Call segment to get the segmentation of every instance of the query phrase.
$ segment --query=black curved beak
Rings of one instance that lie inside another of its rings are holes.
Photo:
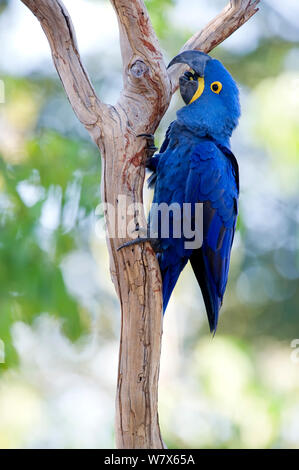
[[[182,97],[185,104],[189,104],[190,103],[198,88],[198,81],[194,79],[190,80],[190,78],[189,74],[193,76],[190,72],[185,72],[179,79],[180,92]]]
[[[204,77],[205,68],[208,61],[213,60],[210,56],[202,52],[194,50],[189,50],[181,53],[174,57],[167,67],[168,68],[176,64],[185,64],[189,66],[194,71],[194,75],[190,72],[186,72],[181,76],[179,80],[180,88],[180,92],[185,104],[189,104],[196,92],[198,88],[198,77]]]
[[[172,59],[167,68],[169,68],[175,64],[181,63],[186,64],[198,74],[198,76],[203,77],[206,65],[208,61],[213,60],[209,55],[197,50],[188,50],[179,54]]]

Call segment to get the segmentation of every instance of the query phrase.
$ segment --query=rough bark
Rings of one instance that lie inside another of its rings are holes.
[[[120,203],[126,197],[124,210],[132,204],[138,209],[142,203],[142,192],[144,179],[145,140],[135,137],[142,132],[154,133],[168,107],[183,67],[177,66],[168,75],[159,43],[151,24],[147,10],[142,0],[111,0],[118,18],[123,66],[123,90],[116,106],[104,105],[96,95],[81,61],[70,16],[60,0],[21,0],[37,17],[49,41],[54,63],[70,102],[78,118],[87,129],[101,151],[103,168],[102,200],[115,206],[117,222],[121,214]],[[155,255],[149,243],[116,251],[128,236],[126,229],[120,237],[113,237],[113,222],[107,213],[107,243],[110,255],[110,266],[111,274],[120,302],[122,315],[116,407],[116,442],[118,448],[163,448],[158,419],[158,384],[162,328],[161,276]],[[195,35],[184,45],[183,49],[199,49],[209,51],[235,31],[257,11],[257,1],[237,0],[231,2],[203,31]],[[127,221],[136,225],[137,217],[133,210]],[[141,210],[141,225],[146,226],[144,214]]]

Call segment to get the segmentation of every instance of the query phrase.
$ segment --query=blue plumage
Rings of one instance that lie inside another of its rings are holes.
[[[227,282],[231,250],[237,218],[239,185],[238,164],[230,149],[230,137],[237,124],[240,113],[238,89],[232,77],[219,61],[197,51],[188,51],[176,57],[170,65],[180,62],[188,63],[195,72],[186,72],[180,80],[180,90],[186,105],[177,112],[177,119],[170,125],[160,152],[151,159],[148,166],[153,172],[149,184],[155,188],[153,203],[179,204],[182,209],[184,203],[190,203],[193,209],[195,203],[203,203],[203,238],[202,247],[195,249],[186,248],[186,237],[174,238],[172,231],[165,239],[160,232],[160,224],[157,231],[161,248],[158,256],[163,282],[163,305],[165,310],[174,287],[181,272],[189,259],[201,289],[206,306],[211,332],[216,330],[219,312]],[[150,226],[154,214],[150,213]]]

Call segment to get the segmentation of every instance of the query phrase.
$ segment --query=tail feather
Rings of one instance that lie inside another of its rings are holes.
[[[180,264],[179,262],[175,265],[170,265],[164,267],[160,265],[162,277],[163,291],[163,312],[165,313],[170,297],[179,277],[181,272],[187,263],[187,259],[183,259]]]
[[[219,312],[222,302],[222,300],[217,293],[217,289],[208,272],[207,266],[205,265],[202,248],[193,251],[190,258],[191,265],[201,289],[206,309],[211,333],[215,334],[218,322]],[[164,252],[158,257],[162,276],[163,290],[163,312],[165,313],[171,295],[179,277],[189,258],[181,258],[180,261],[174,264],[169,263],[169,256]]]
[[[210,331],[215,334],[217,327],[218,323],[219,311],[221,306],[222,300],[217,294],[217,288],[212,289],[211,282],[209,282],[209,278],[206,267],[204,261],[202,248],[197,250],[194,250],[190,258],[191,265],[201,289],[203,298],[205,305],[207,313],[209,323]]]

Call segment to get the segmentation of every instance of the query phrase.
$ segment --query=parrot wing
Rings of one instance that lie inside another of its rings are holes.
[[[165,137],[159,152],[160,154],[163,153],[164,153],[168,146],[170,138],[170,133],[172,125],[174,122],[175,121],[171,122],[166,132]]]
[[[206,308],[211,331],[216,331],[218,320],[219,310],[221,306],[227,282],[228,276],[231,249],[235,231],[238,209],[239,176],[237,160],[228,148],[210,142],[201,142],[194,150],[191,157],[189,174],[186,183],[186,201],[194,204],[199,202],[203,203],[203,240],[202,247],[193,251],[190,257],[191,264],[201,289]]]

